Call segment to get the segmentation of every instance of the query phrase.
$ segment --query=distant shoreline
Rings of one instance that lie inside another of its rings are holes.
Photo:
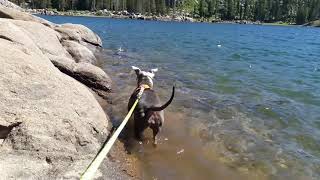
[[[178,22],[193,22],[204,23],[208,23],[235,24],[244,24],[261,25],[266,24],[259,21],[243,20],[229,20],[211,19],[207,19],[193,18],[188,16],[178,15],[164,15],[160,16],[150,15],[144,15],[137,13],[138,14],[133,13],[129,13],[126,11],[109,11],[105,10],[93,11],[58,11],[54,10],[38,9],[27,9],[26,11],[32,14],[49,15],[53,15],[52,16],[56,15],[63,16],[68,16],[91,17],[100,17],[105,18],[124,19],[149,20],[157,21]]]
[[[320,20],[315,21],[307,23],[303,25],[298,25],[293,23],[281,22],[282,21],[276,22],[265,22],[246,20],[228,20],[212,19],[194,18],[189,16],[179,15],[178,14],[174,15],[144,15],[137,13],[130,13],[126,11],[110,11],[106,10],[92,11],[60,11],[44,9],[26,9],[26,11],[32,14],[49,15],[69,16],[90,17],[112,18],[117,19],[131,19],[151,21],[155,21],[178,22],[191,22],[202,23],[225,24],[243,24],[256,25],[279,26],[298,26],[302,27],[305,26],[320,27]]]

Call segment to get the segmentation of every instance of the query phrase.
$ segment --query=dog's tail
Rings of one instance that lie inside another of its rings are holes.
[[[165,109],[166,107],[170,105],[174,97],[175,91],[175,86],[173,86],[172,90],[172,94],[169,100],[163,105],[159,107],[154,107],[148,108],[148,110],[155,111],[161,111]]]

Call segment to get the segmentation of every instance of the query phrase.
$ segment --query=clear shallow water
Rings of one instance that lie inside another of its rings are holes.
[[[46,16],[45,18],[56,23],[77,23],[84,24],[97,33],[102,38],[104,45],[105,70],[110,74],[121,91],[114,99],[118,102],[113,110],[115,115],[114,119],[120,119],[124,116],[127,99],[135,85],[135,76],[130,70],[131,65],[147,68],[159,67],[159,71],[155,81],[156,86],[164,102],[169,97],[172,84],[177,85],[177,95],[173,105],[168,110],[167,118],[162,139],[168,137],[168,142],[163,139],[163,145],[155,151],[163,158],[173,155],[169,159],[176,157],[176,152],[184,148],[185,159],[179,164],[193,163],[195,167],[201,165],[202,172],[197,168],[188,168],[186,164],[180,168],[175,167],[165,168],[176,161],[160,161],[156,155],[149,155],[156,150],[146,147],[143,153],[137,153],[145,164],[146,176],[162,179],[187,179],[183,173],[195,178],[206,179],[203,177],[212,176],[212,166],[217,168],[216,161],[222,162],[232,171],[226,170],[231,175],[225,177],[233,179],[233,171],[260,177],[275,179],[291,178],[296,179],[320,179],[320,173],[320,29],[312,28],[242,25],[183,23],[122,20],[99,18]],[[125,52],[116,52],[120,46]],[[152,163],[146,164],[150,161],[156,161],[160,163]],[[192,144],[188,143],[190,139],[196,143]]]

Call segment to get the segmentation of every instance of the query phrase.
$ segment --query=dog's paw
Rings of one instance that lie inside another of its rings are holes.
[[[156,147],[157,147],[158,143],[156,139],[153,143],[153,146]]]
[[[157,143],[153,143],[153,147],[155,148],[159,145]]]

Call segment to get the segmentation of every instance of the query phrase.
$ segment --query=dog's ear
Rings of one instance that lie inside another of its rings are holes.
[[[136,72],[137,77],[139,75],[141,71],[140,68],[133,66],[132,65],[132,69]]]
[[[151,69],[150,73],[151,72],[154,73],[158,71],[158,68],[154,68],[156,69]]]

